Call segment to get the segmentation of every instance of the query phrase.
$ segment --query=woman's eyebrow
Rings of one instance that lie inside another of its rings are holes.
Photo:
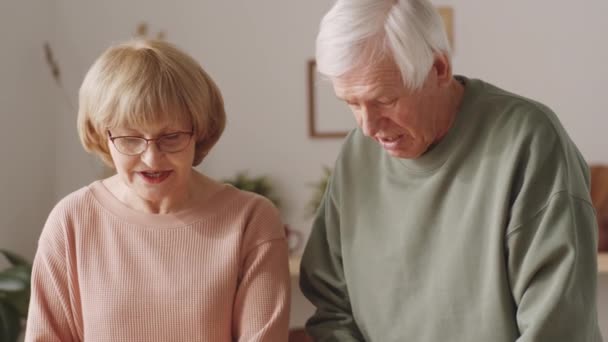
[[[179,128],[173,127],[165,127],[151,132],[144,132],[137,129],[129,128],[119,128],[116,132],[121,134],[119,135],[140,136],[150,135],[153,136],[158,136],[175,133],[177,132],[188,131],[188,129]]]

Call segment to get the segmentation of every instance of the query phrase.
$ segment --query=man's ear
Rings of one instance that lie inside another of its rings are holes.
[[[437,80],[439,86],[444,86],[450,84],[452,77],[452,72],[451,63],[449,59],[446,54],[442,53],[436,53],[434,59],[433,66],[433,70],[434,68],[436,74]]]

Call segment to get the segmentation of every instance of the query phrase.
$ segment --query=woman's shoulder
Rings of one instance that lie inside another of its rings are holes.
[[[87,207],[93,206],[95,199],[92,189],[100,184],[100,181],[95,181],[90,184],[73,191],[62,198],[58,201],[51,212],[51,215],[58,214],[67,215],[71,213],[76,213]]]
[[[268,199],[268,198],[256,193],[239,189],[229,184],[224,184],[225,190],[224,188],[222,199],[233,206],[239,207],[245,210],[254,211],[261,214],[274,215],[278,215],[278,209],[273,202]]]
[[[74,191],[65,196],[59,200],[50,212],[45,223],[40,236],[39,247],[46,246],[57,251],[64,251],[68,239],[73,235],[75,226],[79,216],[90,214],[94,205],[94,198],[88,185]]]
[[[218,194],[214,200],[215,204],[221,203],[228,213],[237,221],[244,223],[245,233],[250,232],[256,232],[262,236],[267,235],[275,238],[283,236],[283,226],[281,216],[279,211],[275,204],[267,198],[259,194],[239,189],[229,184],[222,184],[223,190]]]
[[[105,212],[97,197],[95,189],[101,187],[101,181],[97,180],[88,185],[82,187],[66,195],[58,201],[49,213],[44,230],[56,230],[60,229],[66,231],[72,231],[79,225],[90,221],[99,216],[104,216]]]
[[[228,209],[233,212],[248,208],[259,206],[265,207],[273,205],[263,197],[257,194],[237,188],[230,184],[219,181],[202,173],[196,172],[193,186],[197,195],[195,202],[197,207],[203,206],[209,210],[216,212],[224,209]]]

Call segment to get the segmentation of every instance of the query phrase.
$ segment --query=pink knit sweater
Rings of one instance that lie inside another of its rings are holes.
[[[170,215],[147,214],[132,210],[117,199],[98,181],[67,196],[51,212],[41,235],[33,269],[32,292],[25,341],[130,341],[207,341],[212,342],[235,341],[286,341],[289,321],[290,285],[287,248],[282,224],[278,212],[269,201],[258,195],[241,191],[227,185],[218,185],[218,190],[210,199],[193,208]]]

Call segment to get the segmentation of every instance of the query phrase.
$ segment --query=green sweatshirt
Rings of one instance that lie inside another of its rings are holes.
[[[596,222],[589,195],[588,166],[554,114],[543,105],[507,92],[482,81],[459,77],[465,84],[465,95],[455,123],[441,142],[418,159],[410,160],[391,157],[374,141],[363,136],[359,128],[349,135],[343,147],[312,229],[302,260],[300,285],[304,295],[318,308],[307,324],[308,333],[317,341],[510,342],[601,342],[596,311]]]

